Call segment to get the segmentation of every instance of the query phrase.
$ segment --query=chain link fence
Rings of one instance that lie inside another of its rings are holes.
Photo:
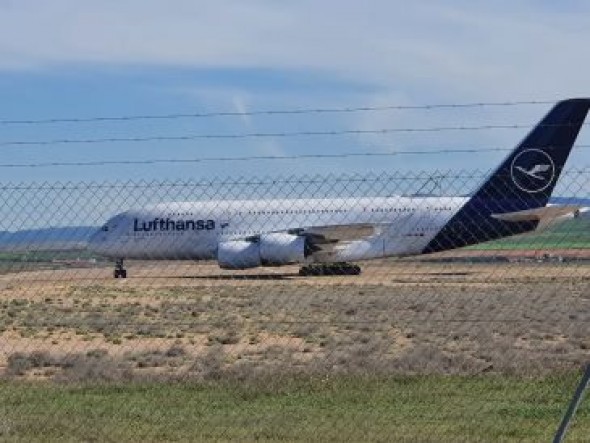
[[[258,440],[371,441],[541,441],[550,439],[575,387],[579,370],[590,358],[590,289],[590,220],[583,209],[590,204],[590,169],[571,169],[563,172],[551,203],[574,208],[540,231],[432,254],[381,258],[357,262],[361,275],[301,276],[299,264],[221,270],[215,257],[201,261],[187,260],[186,250],[165,260],[152,252],[124,262],[127,278],[113,278],[114,262],[88,247],[88,240],[115,215],[156,205],[170,215],[168,220],[153,221],[151,236],[193,231],[197,233],[177,238],[176,247],[198,241],[199,221],[213,220],[216,238],[244,239],[261,234],[254,226],[234,224],[228,204],[237,212],[258,211],[257,220],[272,223],[292,217],[294,210],[305,225],[291,226],[290,235],[302,234],[296,229],[324,224],[340,226],[346,219],[344,197],[357,202],[381,224],[412,210],[413,202],[428,201],[430,213],[444,212],[450,204],[447,196],[469,196],[489,171],[445,171],[365,176],[344,175],[175,182],[57,183],[13,183],[0,185],[0,391],[0,438],[8,440],[135,441],[185,440],[204,441]],[[583,404],[571,433],[572,442],[587,438],[589,407]],[[225,208],[233,232],[221,232],[225,219],[212,209]],[[209,208],[198,216],[177,202],[198,202],[189,208]],[[414,219],[417,241],[430,234]],[[163,229],[178,220],[194,222],[179,229]],[[314,211],[313,199],[333,202]],[[271,202],[287,202],[293,206],[280,209]],[[252,199],[264,206],[252,208]]]

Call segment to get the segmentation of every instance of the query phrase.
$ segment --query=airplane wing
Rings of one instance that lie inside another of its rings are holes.
[[[272,231],[268,232],[274,234],[282,233],[306,237],[312,245],[328,245],[348,241],[353,241],[381,234],[390,224],[379,224],[359,223],[357,224],[327,225],[313,226]],[[223,238],[226,240],[240,240],[252,242],[259,241],[260,235],[258,234],[245,236],[231,235]]]
[[[330,261],[333,257],[334,252],[340,245],[381,235],[385,230],[390,229],[391,224],[374,224],[360,223],[357,224],[316,226],[287,231],[290,233],[306,237],[307,241],[307,253],[319,261]]]
[[[334,243],[344,241],[350,241],[368,237],[379,234],[381,232],[384,225],[364,223],[360,224],[332,225],[320,226],[315,226],[297,229],[288,230],[288,233],[299,235],[306,236],[316,244],[321,244]]]

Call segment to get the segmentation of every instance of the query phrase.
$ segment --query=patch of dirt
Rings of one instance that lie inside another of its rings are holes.
[[[242,272],[220,270],[215,263],[131,262],[128,280],[114,280],[109,269],[76,269],[22,272],[0,276],[0,366],[7,367],[10,356],[19,353],[27,355],[47,352],[56,362],[68,355],[84,355],[98,348],[107,353],[100,374],[105,375],[110,363],[121,377],[122,372],[184,374],[196,366],[207,371],[237,371],[242,375],[265,368],[277,371],[303,370],[316,371],[368,371],[389,373],[422,372],[458,373],[491,372],[530,374],[578,367],[590,358],[590,333],[587,327],[590,317],[590,261],[497,261],[486,263],[434,261],[428,260],[383,260],[364,263],[361,276],[331,277],[298,277],[297,267],[265,268]],[[174,345],[183,349],[182,357],[165,355]],[[92,373],[84,362],[76,361],[85,372]]]

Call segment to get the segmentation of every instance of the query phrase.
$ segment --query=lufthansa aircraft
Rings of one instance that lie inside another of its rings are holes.
[[[300,263],[308,267],[314,263],[339,263],[396,256],[424,254],[456,248],[540,229],[553,221],[573,216],[577,209],[573,206],[552,206],[547,204],[589,109],[590,99],[569,99],[557,103],[550,111],[470,197],[406,197],[260,200],[169,202],[123,212],[111,218],[89,239],[89,249],[116,260],[114,276],[125,278],[127,273],[123,265],[124,259],[163,259],[216,260],[221,268],[239,269]],[[343,267],[345,273],[350,273],[351,267]]]

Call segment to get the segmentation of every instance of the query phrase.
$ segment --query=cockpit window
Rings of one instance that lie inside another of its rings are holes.
[[[104,232],[108,232],[109,228],[108,229],[108,225],[103,225],[105,226],[102,226],[101,230]]]

